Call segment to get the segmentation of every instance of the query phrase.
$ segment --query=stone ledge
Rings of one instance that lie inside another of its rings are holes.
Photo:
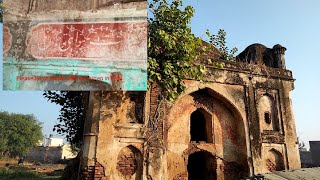
[[[225,64],[223,68],[213,67],[215,66],[206,65],[207,69],[209,70],[208,75],[212,75],[211,73],[215,70],[224,70],[236,72],[241,72],[246,74],[255,75],[259,75],[263,76],[281,78],[290,80],[294,80],[293,75],[292,77],[292,72],[289,70],[277,68],[268,67],[264,65],[258,65],[246,63],[236,62],[230,62],[217,60],[213,62],[219,63],[223,63]]]

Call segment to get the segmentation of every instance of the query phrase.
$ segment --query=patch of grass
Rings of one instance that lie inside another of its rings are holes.
[[[4,179],[2,180],[9,179],[13,179],[17,180],[22,179],[37,179],[42,177],[44,176],[35,172],[29,171],[22,169],[12,169],[0,168],[0,179]]]

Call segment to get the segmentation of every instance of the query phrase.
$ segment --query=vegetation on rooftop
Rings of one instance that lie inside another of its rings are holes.
[[[183,0],[173,0],[170,4],[165,0],[154,0],[149,3],[149,11],[152,15],[148,19],[148,77],[149,85],[156,82],[161,86],[163,94],[170,102],[176,99],[179,94],[185,90],[183,80],[188,79],[196,79],[202,81],[206,71],[205,65],[212,63],[210,57],[204,57],[209,61],[204,64],[195,63],[195,60],[201,58],[209,51],[216,47],[221,54],[219,59],[226,60],[233,60],[237,49],[233,48],[230,52],[226,45],[226,32],[223,30],[219,30],[217,35],[213,35],[207,29],[206,33],[209,39],[209,43],[204,44],[202,39],[196,36],[192,33],[190,23],[195,11],[192,6],[183,6]]]

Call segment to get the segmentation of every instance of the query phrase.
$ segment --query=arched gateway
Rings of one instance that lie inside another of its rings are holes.
[[[199,179],[203,180],[240,178],[240,176],[248,176],[247,150],[245,125],[243,119],[238,111],[228,99],[209,88],[205,88],[186,95],[180,98],[173,106],[169,117],[168,136],[167,135],[169,149],[168,156],[168,166],[173,168],[169,168],[169,177],[175,177],[175,174],[179,175],[178,171],[187,173],[188,180]]]

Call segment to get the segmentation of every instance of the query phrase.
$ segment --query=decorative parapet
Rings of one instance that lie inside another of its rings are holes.
[[[268,67],[264,65],[260,65],[245,63],[241,62],[225,61],[215,60],[217,61],[213,61],[217,63],[222,63],[224,64],[223,68],[221,68],[213,66],[206,66],[210,75],[212,71],[219,70],[224,70],[236,72],[239,72],[251,75],[256,75],[275,78],[280,78],[290,80],[294,80],[293,76],[292,75],[292,71],[284,69]]]

